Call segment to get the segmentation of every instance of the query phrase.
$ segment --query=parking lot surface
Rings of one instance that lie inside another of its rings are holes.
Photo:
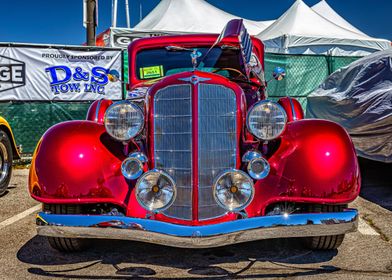
[[[85,252],[68,254],[60,253],[50,248],[45,238],[36,235],[34,214],[39,210],[39,204],[30,198],[27,191],[28,169],[15,170],[8,192],[0,198],[0,246],[1,250],[0,261],[0,279],[126,279],[134,277],[147,278],[206,279],[287,279],[392,279],[392,194],[391,165],[370,163],[362,160],[363,185],[361,195],[351,206],[359,209],[361,217],[358,231],[347,235],[342,245],[338,250],[326,251],[312,251],[303,249],[298,239],[268,240],[240,244],[213,249],[180,249],[128,241],[97,240],[93,242],[93,247]]]

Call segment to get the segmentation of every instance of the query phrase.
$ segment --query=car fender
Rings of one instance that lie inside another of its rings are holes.
[[[339,125],[331,121],[310,119],[312,120],[301,120],[288,123],[285,131],[281,137],[281,142],[279,148],[268,160],[270,164],[270,173],[265,179],[256,181],[255,186],[255,197],[248,209],[253,215],[258,215],[264,211],[267,206],[280,201],[289,202],[300,202],[326,204],[345,204],[351,202],[359,195],[360,187],[360,173],[357,159],[353,144],[347,132]]]
[[[98,123],[103,124],[104,122],[105,113],[109,106],[113,104],[113,100],[109,100],[101,99],[102,100],[97,100],[92,103],[89,108],[87,114],[86,119],[90,121],[93,121]]]
[[[44,203],[64,204],[81,203],[113,203],[126,208],[132,192],[132,185],[124,177],[121,172],[121,164],[125,157],[123,144],[114,140],[106,133],[104,125],[90,121],[69,121],[54,126],[47,131],[40,141],[33,156],[29,179],[29,188],[32,198]]]
[[[15,137],[14,136],[11,128],[8,122],[2,117],[0,117],[0,128],[4,130],[5,134],[6,132],[10,140],[13,154],[13,159],[21,159],[20,154],[15,141]]]
[[[295,98],[289,97],[283,97],[278,100],[278,102],[284,109],[286,113],[287,117],[287,121],[290,122],[298,120],[304,119],[304,113],[301,104]]]

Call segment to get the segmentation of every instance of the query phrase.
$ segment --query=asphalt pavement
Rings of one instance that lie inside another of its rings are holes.
[[[128,241],[97,240],[93,242],[93,247],[85,252],[67,254],[58,252],[50,248],[45,238],[36,235],[34,214],[39,210],[39,204],[29,197],[27,190],[28,169],[15,170],[7,193],[0,198],[0,279],[126,279],[133,278],[218,279],[372,279],[392,279],[392,165],[361,160],[363,183],[361,195],[351,206],[359,209],[361,217],[358,231],[347,235],[342,245],[338,250],[326,251],[311,251],[303,248],[298,239],[286,239],[258,241],[212,249],[180,249]]]

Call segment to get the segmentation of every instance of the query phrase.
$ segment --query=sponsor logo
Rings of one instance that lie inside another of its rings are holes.
[[[78,93],[82,92],[86,93],[105,94],[105,87],[108,83],[109,79],[108,75],[112,72],[106,68],[97,66],[90,69],[86,71],[80,67],[77,67],[74,69],[64,65],[58,65],[56,66],[49,67],[44,70],[49,74],[50,80],[50,84],[51,92],[56,95],[63,93]]]
[[[24,62],[0,55],[0,92],[24,86],[26,81],[25,71],[26,71]]]
[[[126,34],[114,34],[113,37],[114,45],[120,47],[126,47],[134,40],[146,37],[150,37],[161,36],[165,35],[164,33],[160,33],[152,34],[154,33],[146,34],[142,34],[144,33],[136,34],[138,33],[130,35]]]

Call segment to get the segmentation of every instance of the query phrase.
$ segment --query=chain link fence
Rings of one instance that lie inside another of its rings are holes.
[[[265,55],[265,70],[267,80],[271,79],[273,70],[276,67],[282,67],[286,69],[286,77],[281,81],[276,81],[272,79],[268,84],[267,92],[270,99],[275,100],[279,99],[281,97],[290,96],[296,98],[301,104],[304,110],[306,109],[307,100],[307,96],[325,80],[330,74],[343,67],[360,58],[361,57],[335,57],[323,55],[291,55],[267,53]]]
[[[0,105],[0,115],[6,119],[10,125],[14,134],[15,139],[18,145],[22,144],[23,153],[27,155],[32,154],[38,141],[46,130],[57,123],[69,120],[77,120],[86,118],[87,111],[91,102],[24,102],[2,102]]]

